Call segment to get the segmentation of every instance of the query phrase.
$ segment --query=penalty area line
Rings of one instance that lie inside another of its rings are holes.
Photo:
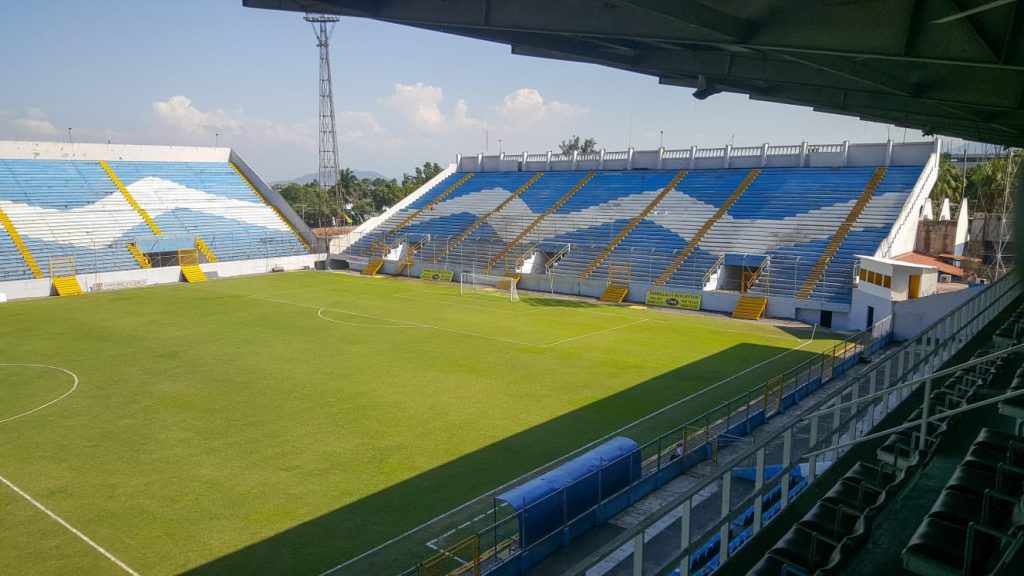
[[[128,573],[134,576],[140,576],[137,572],[94,541],[19,488],[3,476],[0,476],[0,482],[2,482],[37,508],[46,514],[111,561]]]

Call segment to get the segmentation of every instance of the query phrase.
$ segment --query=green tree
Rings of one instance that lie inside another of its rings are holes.
[[[976,212],[990,212],[1000,210],[1004,191],[1009,181],[1013,190],[1013,181],[1020,164],[1023,155],[1018,150],[1011,159],[1011,163],[1008,170],[1006,157],[996,158],[975,166],[970,169],[967,174],[968,186],[967,194]]]
[[[443,169],[439,164],[432,162],[425,162],[422,166],[416,167],[414,174],[404,173],[401,186],[406,195],[413,192],[442,171]]]
[[[596,139],[592,138],[581,139],[579,135],[573,135],[570,139],[564,140],[559,144],[559,148],[562,154],[571,154],[572,152],[587,153],[595,152],[597,149],[597,143]]]
[[[931,195],[932,199],[941,203],[941,200],[948,198],[951,203],[958,203],[962,200],[963,194],[963,174],[962,169],[958,167],[952,162],[949,154],[943,154],[940,159],[939,170],[938,176]]]

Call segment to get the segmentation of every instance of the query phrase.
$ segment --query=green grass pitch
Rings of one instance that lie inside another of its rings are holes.
[[[458,285],[327,273],[301,272],[0,304],[0,488],[0,574],[125,574],[125,570],[27,499],[33,499],[121,562],[142,574],[318,574],[494,488],[669,404],[742,372],[635,433],[643,437],[675,425],[786,370],[836,342],[827,333],[808,343],[806,331],[713,317],[524,295],[517,304],[492,293],[459,294]],[[430,551],[399,549],[388,560],[403,569]]]

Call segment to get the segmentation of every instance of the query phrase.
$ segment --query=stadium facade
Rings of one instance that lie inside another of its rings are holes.
[[[331,264],[374,273],[430,277],[440,270],[457,281],[462,274],[510,276],[520,288],[622,301],[717,311],[755,319],[765,315],[858,331],[893,313],[895,306],[937,292],[937,268],[896,259],[914,250],[920,221],[931,213],[930,195],[937,176],[940,142],[899,143],[888,142],[872,144],[785,145],[557,154],[485,155],[465,156],[411,196],[347,236],[331,241]],[[960,301],[949,297],[944,310]]]
[[[206,275],[229,276],[313,267],[322,256],[315,255],[313,234],[293,210],[234,150],[223,148],[2,141],[0,145],[0,294],[9,299],[104,290],[201,279]],[[198,272],[189,279],[190,264]]]

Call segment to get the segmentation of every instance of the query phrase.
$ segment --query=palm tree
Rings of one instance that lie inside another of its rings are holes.
[[[996,211],[1000,209],[1005,189],[1012,182],[1020,163],[1021,156],[1018,152],[1011,157],[1011,165],[1007,167],[1007,158],[995,158],[972,168],[968,173],[969,196],[978,211],[987,212]]]
[[[949,154],[943,154],[940,159],[938,176],[935,185],[933,186],[931,196],[934,201],[940,201],[947,198],[954,204],[961,202],[964,193],[963,186],[963,175],[962,170],[953,164]]]

